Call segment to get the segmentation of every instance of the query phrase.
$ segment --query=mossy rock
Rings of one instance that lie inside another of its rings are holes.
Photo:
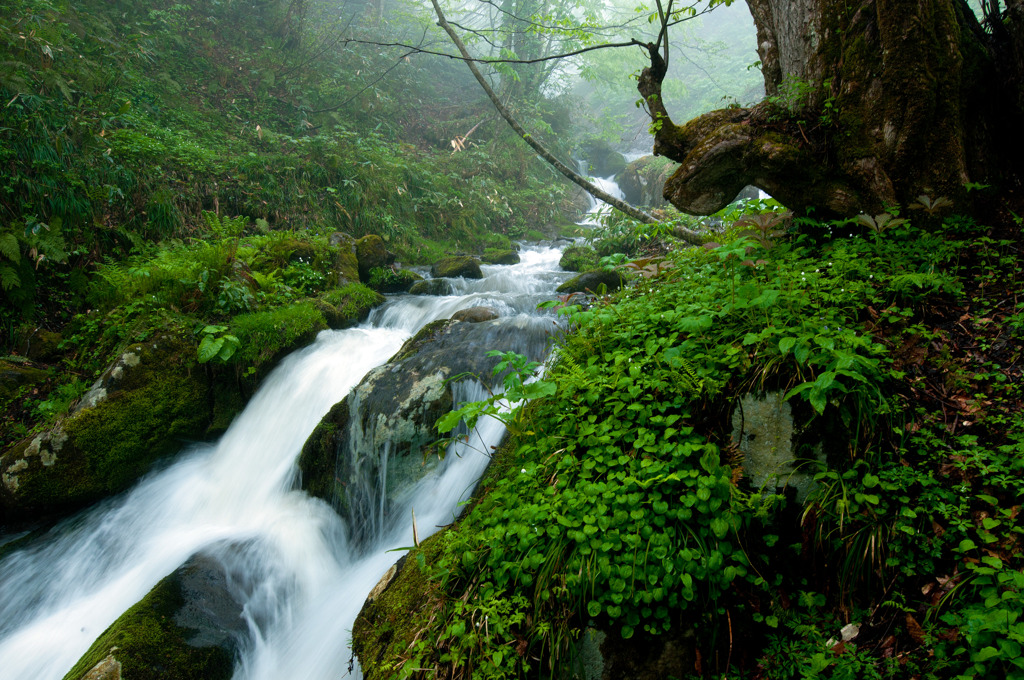
[[[422,276],[409,270],[400,269],[396,270],[391,267],[377,267],[370,270],[370,276],[367,286],[381,293],[400,293],[407,292],[416,283],[423,280]]]
[[[375,268],[389,267],[395,260],[395,256],[387,250],[385,243],[379,235],[366,235],[355,242],[356,253],[358,260],[359,279],[364,283],[369,283],[371,276],[371,271]]]
[[[350,283],[356,283],[360,282],[359,271],[359,264],[355,239],[344,232],[333,232],[328,239],[328,243],[335,250],[331,278],[332,285],[343,286]]]
[[[292,262],[303,261],[313,263],[318,259],[319,252],[316,246],[308,241],[295,238],[284,238],[272,243],[266,250],[266,254],[274,265],[278,267],[283,267]]]
[[[582,293],[587,292],[598,293],[603,285],[608,293],[617,290],[626,282],[625,277],[617,272],[597,269],[585,272],[565,282],[556,289],[558,293]]]
[[[475,258],[467,256],[452,256],[440,260],[434,263],[431,270],[431,275],[436,278],[450,278],[461,277],[473,279],[481,279],[483,276],[479,263]]]
[[[558,265],[564,270],[575,272],[588,271],[596,269],[598,261],[598,255],[593,247],[573,245],[566,248],[563,252]]]
[[[125,489],[162,457],[178,450],[182,441],[202,438],[210,421],[209,390],[203,371],[197,370],[194,344],[170,335],[164,335],[130,346],[81,399],[72,412],[51,425],[48,430],[22,441],[0,455],[0,500],[9,513],[17,515],[80,506]]]
[[[626,200],[632,204],[645,206],[660,207],[668,205],[662,195],[664,184],[676,169],[677,164],[663,157],[649,156],[644,156],[627,165],[622,171],[617,174],[616,180]]]
[[[305,442],[299,460],[303,489],[328,502],[351,520],[366,520],[369,501],[373,500],[373,510],[431,470],[437,458],[431,455],[440,437],[434,427],[437,420],[453,408],[453,395],[449,377],[461,374],[477,375],[484,382],[499,381],[492,372],[500,359],[487,355],[490,348],[505,347],[538,361],[545,354],[551,328],[547,320],[509,317],[474,324],[441,319],[426,326],[412,338],[385,364],[371,370],[344,400],[334,406]],[[372,528],[367,521],[351,521],[353,542],[360,542]],[[381,454],[387,449],[387,487],[381,490],[377,484]]]
[[[416,548],[391,567],[367,598],[353,625],[352,637],[353,651],[359,659],[364,679],[379,680],[392,677],[396,669],[393,665],[415,641],[417,634],[438,604],[440,595],[436,581],[429,578],[428,566],[436,560],[442,549],[441,532],[426,539]]]
[[[481,259],[485,263],[499,265],[511,265],[518,264],[521,260],[519,253],[513,249],[493,249],[489,248],[485,250]]]
[[[134,680],[228,680],[233,674],[236,636],[244,634],[245,626],[241,618],[242,608],[227,595],[227,580],[222,568],[206,558],[193,558],[184,566],[158,583],[144,598],[121,615],[93,644],[63,680],[81,680],[96,667],[120,670],[119,674],[99,677],[124,678]]]
[[[452,287],[450,282],[444,279],[426,279],[415,283],[411,286],[408,292],[415,295],[425,295],[446,296],[452,294]]]
[[[18,344],[20,353],[34,361],[46,363],[52,363],[60,359],[64,352],[60,348],[63,337],[60,333],[41,328],[26,330],[22,340]]]
[[[48,373],[44,370],[27,365],[4,360],[0,360],[0,402],[5,402],[15,396],[20,388],[42,383],[48,379]]]
[[[352,283],[331,291],[324,295],[320,300],[330,309],[324,312],[324,307],[320,307],[330,328],[336,329],[347,328],[357,324],[366,319],[371,309],[385,302],[385,298],[379,293],[360,283]]]
[[[238,315],[232,318],[229,325],[232,333],[240,340],[240,346],[232,358],[232,362],[249,370],[259,379],[266,375],[284,356],[293,351],[311,343],[319,332],[329,327],[323,313],[314,300],[307,300],[295,304],[266,311]]]

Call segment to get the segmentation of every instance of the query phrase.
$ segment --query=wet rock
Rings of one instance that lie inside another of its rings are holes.
[[[331,275],[332,284],[336,286],[343,286],[349,283],[356,283],[360,282],[358,258],[355,239],[344,232],[333,232],[328,239],[328,243],[335,251]]]
[[[202,438],[210,419],[208,384],[203,373],[196,368],[195,345],[175,336],[163,335],[128,347],[83,396],[70,413],[53,422],[47,430],[18,442],[0,455],[0,509],[8,516],[27,516],[32,513],[78,506],[123,490],[147,470],[159,458],[177,450],[183,440]]]
[[[387,250],[383,239],[376,235],[366,235],[355,242],[356,253],[358,260],[359,279],[365,283],[370,282],[371,269],[388,267],[395,262],[395,255]]]
[[[573,245],[564,249],[558,265],[565,271],[579,272],[592,270],[597,267],[598,261],[598,254],[591,246],[583,246]]]
[[[123,677],[135,680],[158,680],[227,679],[231,677],[239,640],[247,631],[242,615],[242,608],[231,595],[226,571],[220,563],[207,557],[196,556],[158,584],[140,601],[125,612],[101,634],[64,680],[106,680]]]
[[[511,265],[518,264],[521,260],[519,253],[512,249],[486,249],[481,259],[484,263],[500,265]]]
[[[444,296],[452,294],[452,287],[450,282],[444,279],[426,279],[415,283],[411,286],[408,292],[415,295],[427,295]]]
[[[557,292],[562,293],[591,292],[596,294],[603,285],[609,293],[618,289],[625,283],[625,279],[619,272],[600,270],[592,270],[581,274],[565,282],[557,288]]]
[[[442,320],[427,325],[385,364],[370,371],[354,390],[325,416],[304,445],[299,460],[303,488],[311,494],[328,501],[351,520],[348,526],[355,527],[353,541],[361,541],[381,529],[380,508],[388,506],[394,494],[431,470],[438,457],[431,456],[440,437],[435,428],[436,420],[453,408],[454,398],[450,377],[463,374],[477,375],[484,383],[498,380],[492,374],[498,359],[486,353],[495,348],[512,349],[538,361],[545,353],[551,321],[523,316],[471,323]],[[379,488],[381,479],[386,480],[384,489]]]
[[[461,321],[471,323],[477,323],[496,319],[500,316],[497,311],[490,307],[484,306],[476,306],[458,311],[451,316],[452,321]]]
[[[461,277],[475,279],[482,279],[483,275],[478,262],[476,259],[468,256],[455,256],[442,259],[432,265],[431,276],[437,278],[448,278]]]

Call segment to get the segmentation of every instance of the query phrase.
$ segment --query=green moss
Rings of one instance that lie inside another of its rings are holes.
[[[353,649],[359,658],[365,678],[388,678],[394,675],[394,659],[405,658],[405,654],[415,640],[419,631],[428,625],[429,614],[436,607],[437,587],[428,577],[428,565],[434,562],[442,550],[444,531],[427,538],[396,565],[397,573],[385,589],[363,607],[353,626]]]
[[[574,246],[567,247],[563,252],[559,264],[561,268],[567,271],[581,272],[596,268],[598,263],[598,255],[594,248],[587,246]]]
[[[298,466],[301,472],[302,488],[310,494],[335,505],[336,509],[344,507],[344,488],[335,473],[338,444],[337,438],[339,434],[347,431],[349,416],[349,407],[347,398],[334,405],[317,426],[304,444],[298,460]]]
[[[372,308],[383,303],[385,299],[381,294],[360,283],[352,283],[329,292],[322,298],[325,302],[335,308],[343,320],[342,324],[334,327],[344,327],[355,323],[365,318]]]
[[[81,489],[93,489],[100,495],[120,491],[148,470],[154,461],[177,450],[183,440],[201,435],[209,418],[204,384],[196,378],[186,375],[158,375],[155,367],[149,383],[141,389],[116,394],[95,408],[86,410],[68,422],[66,429],[70,440],[83,455],[90,475],[73,481]]]
[[[418,281],[423,280],[423,277],[409,270],[396,270],[390,267],[375,267],[370,270],[367,285],[371,288],[382,293],[396,293],[408,291],[411,286]]]
[[[268,311],[235,316],[230,323],[231,332],[240,340],[240,348],[233,357],[233,361],[254,370],[258,375],[263,375],[286,354],[311,342],[319,332],[329,328],[324,316],[313,301],[306,301]]]
[[[508,265],[520,263],[520,256],[515,250],[510,248],[505,249],[491,248],[487,248],[484,252],[481,258],[484,263],[493,264]]]
[[[231,654],[219,647],[193,647],[188,644],[189,629],[177,626],[173,621],[174,614],[184,603],[180,576],[176,572],[156,585],[149,594],[120,617],[99,637],[66,676],[64,680],[78,680],[97,664],[111,654],[122,664],[122,677],[134,680],[213,680],[232,677],[233,661]]]

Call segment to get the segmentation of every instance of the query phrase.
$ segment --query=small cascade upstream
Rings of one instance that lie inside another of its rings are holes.
[[[471,448],[460,445],[429,473],[391,499],[386,519],[382,500],[367,540],[357,548],[350,539],[351,530],[329,505],[296,488],[298,453],[321,417],[371,370],[387,361],[418,328],[466,307],[488,305],[510,320],[508,333],[487,338],[491,349],[526,351],[516,344],[516,328],[553,324],[551,317],[539,316],[534,307],[568,276],[558,271],[559,252],[552,248],[525,248],[520,265],[483,267],[483,281],[451,280],[452,295],[436,297],[397,296],[381,308],[360,328],[322,333],[314,344],[289,356],[277,367],[219,442],[192,446],[163,469],[156,470],[130,490],[64,521],[43,536],[0,560],[0,680],[31,678],[60,680],[105,629],[163,578],[199,552],[223,564],[233,597],[242,605],[244,632],[239,635],[240,656],[233,676],[239,680],[292,678],[306,680],[359,677],[358,667],[349,672],[349,631],[369,590],[402,554],[394,550],[413,544],[411,512],[415,511],[421,539],[454,519],[490,459],[483,452],[500,443],[504,428],[494,420],[480,422]],[[482,399],[481,387],[464,383],[456,386],[456,400]]]
[[[600,215],[606,213],[612,209],[607,203],[600,201],[588,193],[587,197],[589,202],[588,212],[577,224],[593,226],[597,225]],[[623,201],[624,195],[617,183],[614,181],[614,177],[601,178],[597,177],[588,177],[593,184],[606,193]],[[588,163],[585,159],[577,162],[579,175],[587,176]]]

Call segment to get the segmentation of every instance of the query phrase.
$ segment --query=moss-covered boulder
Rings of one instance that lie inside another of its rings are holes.
[[[503,249],[487,248],[484,252],[481,258],[482,262],[490,264],[503,265],[509,265],[518,264],[521,260],[519,253],[513,249]]]
[[[356,283],[360,282],[359,271],[359,264],[355,239],[344,232],[334,232],[328,238],[328,244],[335,250],[331,276],[331,284],[338,286],[344,286],[350,283]]]
[[[370,282],[371,272],[374,268],[388,267],[395,262],[395,255],[387,250],[385,243],[380,236],[371,234],[356,240],[355,244],[360,280],[365,283]]]
[[[450,282],[444,279],[426,279],[412,284],[408,292],[415,295],[429,295],[444,296],[452,294],[452,287]]]
[[[27,329],[18,345],[19,352],[33,361],[51,363],[59,359],[63,352],[60,348],[63,337],[60,333],[42,328]]]
[[[617,272],[597,269],[585,272],[565,282],[557,288],[557,292],[564,293],[590,292],[597,293],[603,285],[607,292],[619,289],[625,282],[625,277]]]
[[[26,363],[14,362],[0,359],[0,402],[6,401],[13,397],[20,388],[43,382],[47,379],[48,375],[46,371],[32,366]]]
[[[295,304],[264,311],[237,315],[231,319],[229,326],[232,333],[241,341],[232,361],[258,380],[264,376],[288,353],[312,342],[319,332],[329,327],[323,312],[314,300],[306,300]]]
[[[475,279],[481,279],[483,276],[480,266],[479,261],[472,257],[466,256],[454,256],[444,258],[434,263],[431,269],[431,275],[436,278],[450,278],[461,277]]]
[[[558,265],[565,271],[579,272],[592,270],[597,267],[598,259],[598,255],[594,248],[587,246],[573,245],[564,249]]]
[[[184,440],[203,438],[210,419],[208,383],[196,363],[195,345],[179,337],[165,334],[127,348],[68,414],[43,431],[17,443],[0,456],[0,505],[8,515],[20,515],[81,505],[123,490],[148,469],[155,460],[177,450]]]
[[[422,276],[409,270],[392,268],[394,267],[378,267],[371,270],[369,276],[368,286],[381,293],[400,293],[407,292],[416,283],[423,280]]]
[[[360,283],[351,283],[345,286],[331,291],[322,296],[320,309],[329,327],[335,329],[348,328],[366,319],[371,309],[383,303],[385,299],[381,294]]]
[[[63,680],[93,680],[99,678],[123,678],[133,680],[226,680],[232,676],[238,640],[246,631],[241,606],[229,596],[227,578],[222,567],[208,558],[196,557],[161,581],[139,602],[119,617],[93,644]]]
[[[440,534],[435,534],[422,542],[414,552],[402,557],[385,575],[370,593],[353,625],[353,651],[358,656],[365,680],[380,680],[388,677],[396,660],[413,644],[419,627],[411,622],[425,622],[437,605],[437,584],[428,577],[428,566],[434,562],[440,550]]]

